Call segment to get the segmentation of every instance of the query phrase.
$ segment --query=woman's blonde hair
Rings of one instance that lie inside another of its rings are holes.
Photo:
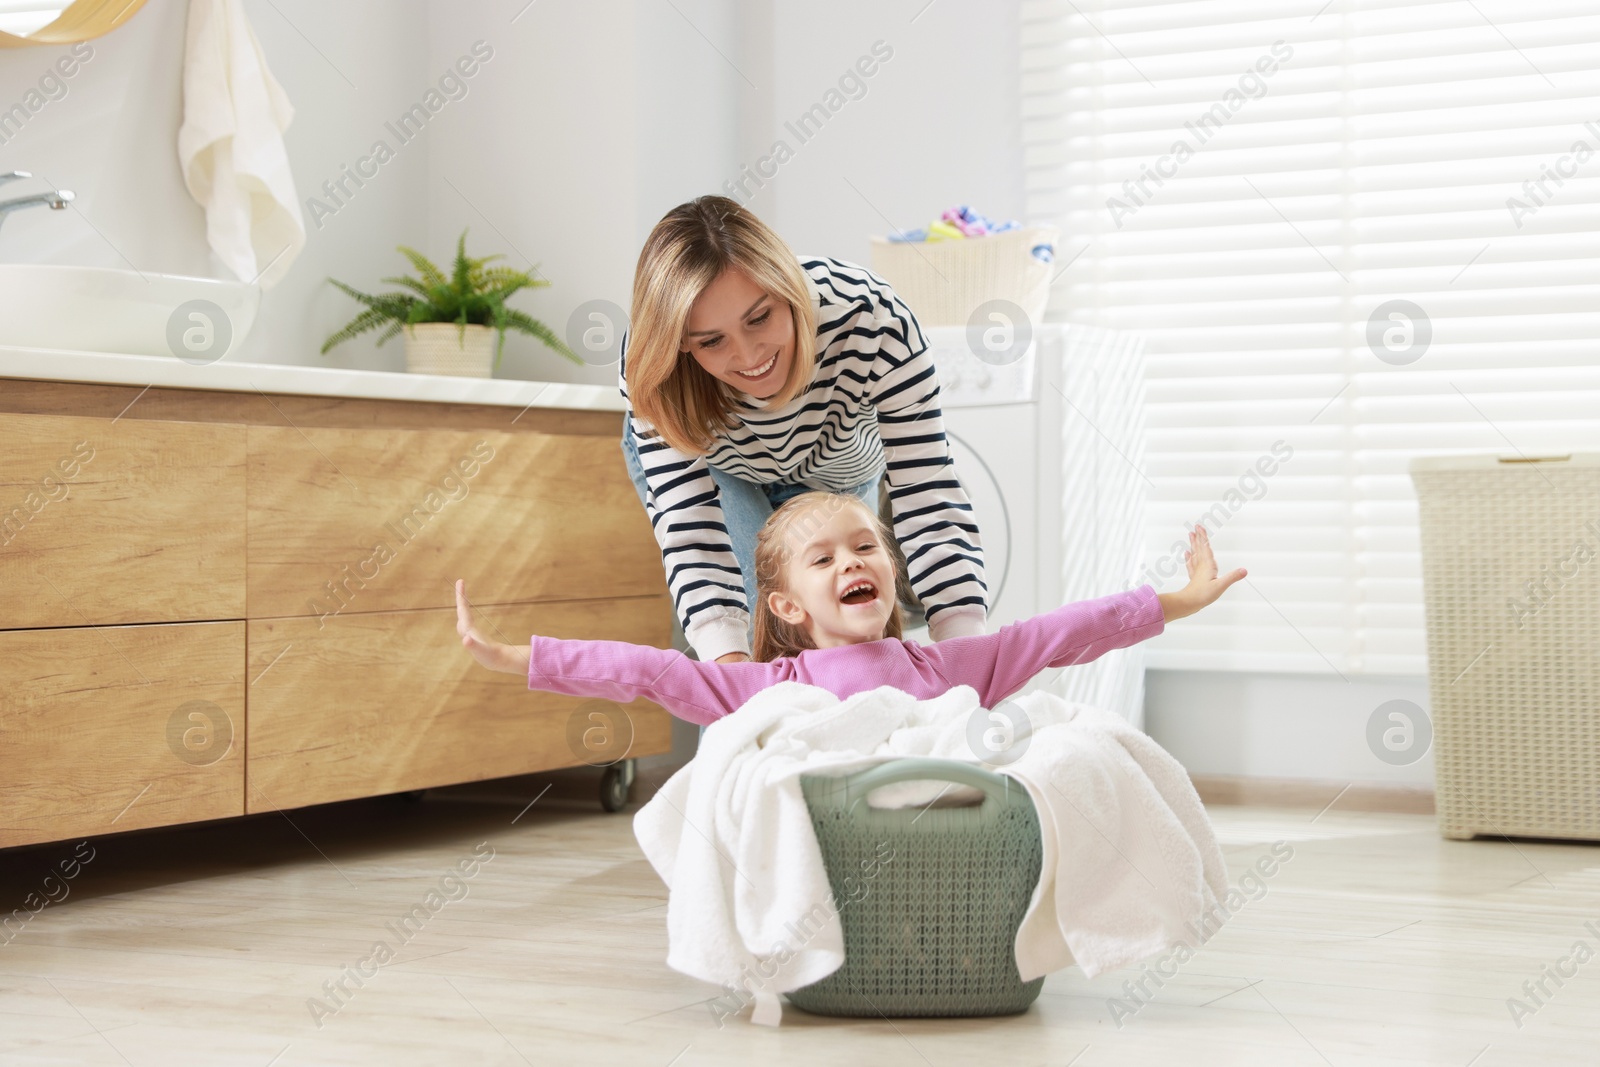
[[[754,613],[754,660],[762,662],[793,655],[816,647],[806,630],[775,616],[767,602],[772,592],[787,592],[787,566],[791,558],[802,550],[819,524],[818,515],[836,513],[841,507],[855,506],[865,514],[884,551],[892,559],[891,536],[878,513],[852,494],[812,491],[791,498],[774,511],[757,535],[754,554],[757,602],[752,609]],[[885,624],[883,637],[899,639],[903,636],[903,621],[895,588],[887,592],[893,606]]]
[[[668,445],[689,455],[705,455],[723,430],[734,426],[735,389],[709,374],[681,350],[687,321],[693,302],[725,269],[737,270],[790,307],[795,333],[790,371],[781,389],[765,403],[780,408],[810,385],[816,365],[816,318],[809,289],[797,258],[784,241],[757,217],[726,196],[707,195],[678,206],[658,222],[645,243],[636,266],[626,359],[626,381],[629,400],[635,415],[653,425]]]

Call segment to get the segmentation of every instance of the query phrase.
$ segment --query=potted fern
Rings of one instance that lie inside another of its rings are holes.
[[[407,246],[398,246],[421,277],[407,275],[380,279],[408,291],[369,295],[331,277],[328,281],[365,306],[357,316],[327,339],[321,350],[324,355],[336,345],[373,329],[384,328],[377,340],[379,347],[398,333],[405,333],[408,372],[486,377],[499,365],[508,328],[534,337],[561,355],[581,365],[582,361],[548,326],[519,310],[507,307],[506,298],[523,289],[547,286],[551,283],[506,266],[487,266],[502,255],[474,258],[465,255],[465,230],[459,239],[452,270],[448,276],[424,255]]]

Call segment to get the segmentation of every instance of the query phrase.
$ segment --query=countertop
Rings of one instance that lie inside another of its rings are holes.
[[[0,346],[0,379],[6,378],[221,391],[434,402],[609,411],[627,410],[615,385],[556,383],[516,379],[484,379],[308,366],[242,363],[225,360],[203,365],[191,364],[177,358]]]

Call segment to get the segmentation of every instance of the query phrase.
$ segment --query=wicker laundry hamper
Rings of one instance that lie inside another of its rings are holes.
[[[979,307],[990,300],[1005,300],[1020,306],[1033,323],[1042,323],[1053,275],[1057,267],[1031,254],[1035,245],[1056,245],[1060,231],[1049,227],[1028,227],[979,237],[925,242],[896,242],[877,237],[871,239],[871,269],[890,284],[923,326],[967,326]]]
[[[817,1014],[857,1016],[970,1016],[1012,1014],[1024,1011],[1038,996],[1045,978],[1022,982],[1015,960],[1014,938],[1040,876],[1043,852],[1037,815],[1025,787],[970,762],[920,758],[895,760],[846,777],[803,775],[801,781],[840,916],[845,952],[844,964],[824,979],[786,994],[793,1005]],[[892,783],[915,780],[947,781],[980,789],[986,794],[980,804],[955,807],[872,808],[865,802],[868,792]]]
[[[1418,457],[1410,464],[1419,504],[1438,821],[1442,836],[1462,839],[1482,834],[1600,840],[1600,453],[1543,460],[1490,456]]]

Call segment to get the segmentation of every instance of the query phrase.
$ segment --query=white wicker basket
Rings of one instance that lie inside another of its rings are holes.
[[[454,323],[418,323],[404,328],[407,370],[411,373],[464,376],[482,378],[491,378],[496,331],[485,325],[468,325],[464,328]]]
[[[923,326],[967,326],[976,308],[989,300],[1006,300],[1019,305],[1034,323],[1042,322],[1055,266],[1030,254],[1034,245],[1058,243],[1058,231],[1048,227],[1028,227],[982,237],[925,242],[895,242],[875,236],[871,241],[872,269],[891,285]]]
[[[1418,457],[1409,468],[1418,495],[1433,726],[1436,801],[1440,833],[1454,839],[1482,834],[1600,840],[1600,453],[1546,460],[1490,456]]]

